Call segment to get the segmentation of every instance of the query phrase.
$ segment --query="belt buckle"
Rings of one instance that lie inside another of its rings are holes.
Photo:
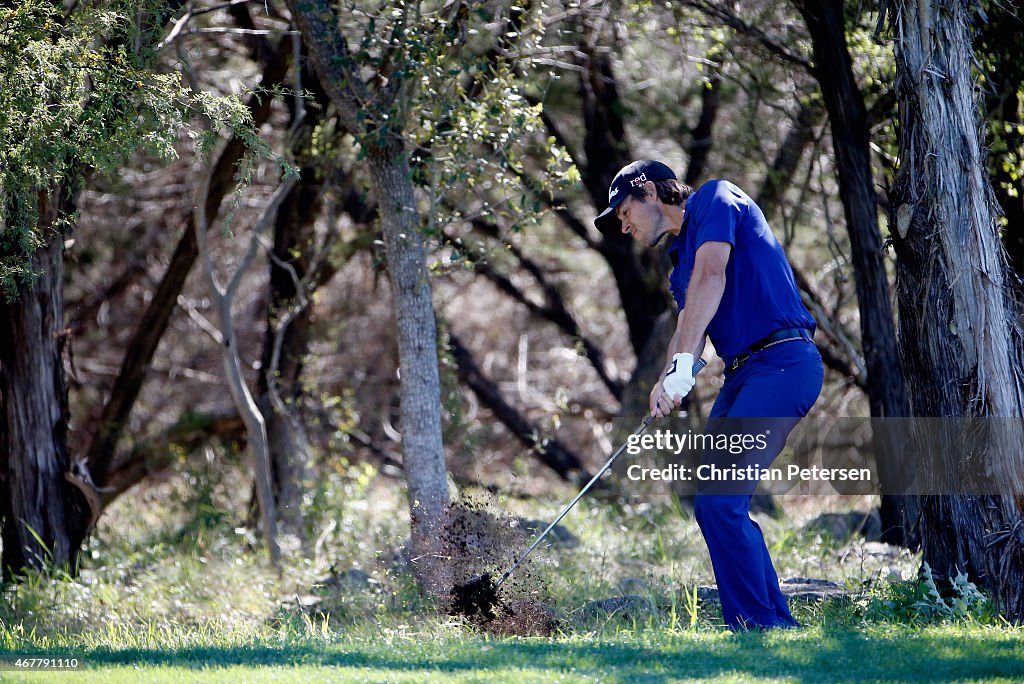
[[[750,354],[742,354],[734,358],[729,367],[730,372],[734,372],[741,366],[750,358]]]

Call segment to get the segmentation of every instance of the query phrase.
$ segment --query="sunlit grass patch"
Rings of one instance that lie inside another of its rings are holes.
[[[879,556],[869,543],[801,531],[802,521],[783,509],[777,518],[757,514],[782,577],[801,574],[834,580],[850,591],[848,596],[820,601],[792,601],[802,630],[734,635],[724,629],[717,603],[704,598],[713,576],[702,537],[687,506],[664,496],[626,502],[597,497],[585,499],[563,522],[576,543],[543,544],[530,570],[545,585],[559,623],[552,638],[498,638],[478,633],[421,597],[401,549],[408,533],[407,505],[401,488],[362,466],[340,465],[308,499],[309,551],[289,554],[279,577],[270,566],[256,534],[245,525],[247,500],[221,478],[199,474],[189,483],[166,481],[158,495],[136,492],[113,509],[90,545],[78,579],[50,568],[4,589],[0,603],[0,653],[70,653],[84,658],[89,667],[76,676],[85,681],[298,681],[671,681],[714,677],[726,681],[887,680],[934,681],[939,671],[955,679],[1024,678],[1023,631],[1004,624],[966,587],[960,597],[934,597],[927,582],[916,581],[917,556],[903,552]],[[491,503],[525,519],[551,520],[564,504],[562,492],[539,500],[498,495]],[[27,681],[51,681],[61,674],[18,674]],[[594,602],[607,599],[612,610],[595,609]],[[140,502],[152,508],[135,516]]]

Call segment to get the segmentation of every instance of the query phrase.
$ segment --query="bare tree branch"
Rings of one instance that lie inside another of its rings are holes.
[[[277,539],[275,507],[274,503],[270,454],[265,421],[243,378],[231,312],[233,298],[243,273],[251,263],[257,250],[261,233],[283,198],[289,192],[297,180],[295,176],[286,177],[264,210],[253,231],[247,253],[225,289],[219,285],[214,269],[207,240],[208,223],[205,209],[212,171],[203,173],[196,195],[194,226],[205,278],[218,315],[219,328],[225,343],[220,347],[227,381],[234,402],[245,424],[253,459],[253,467],[265,535],[272,564],[280,570],[280,550]]]
[[[812,69],[810,61],[804,57],[791,51],[781,38],[771,36],[762,30],[747,22],[719,3],[708,0],[683,0],[680,4],[694,9],[729,26],[740,34],[753,39],[782,60],[797,66],[810,73]]]
[[[127,345],[120,371],[110,391],[109,398],[104,406],[87,451],[89,466],[98,484],[105,485],[106,472],[115,457],[116,448],[142,386],[146,373],[170,319],[189,272],[199,252],[193,226],[194,213],[190,211],[185,219],[186,226],[163,276]],[[208,218],[215,215],[231,186],[235,167],[245,149],[244,143],[234,136],[224,148],[213,167],[205,209]],[[291,53],[291,37],[285,36],[265,68],[261,81],[261,88],[269,88],[282,82],[287,73],[288,60]],[[271,99],[253,94],[247,104],[255,126],[259,127],[269,118]]]
[[[348,131],[357,132],[363,129],[363,122],[360,117],[371,111],[375,96],[356,68],[346,38],[333,24],[336,20],[333,8],[327,0],[303,0],[308,7],[298,11],[294,7],[296,0],[289,0],[289,6],[292,10],[293,19],[304,37],[323,86],[332,101],[338,104],[338,114]]]
[[[541,461],[564,479],[571,479],[571,475],[578,474],[580,479],[589,479],[589,475],[584,471],[579,457],[555,439],[544,438],[538,429],[534,426],[503,398],[495,383],[485,376],[474,360],[471,353],[449,329],[449,345],[462,379],[478,397],[512,433],[515,437],[532,450]]]
[[[597,344],[584,334],[575,318],[567,309],[563,298],[556,288],[548,279],[542,268],[514,245],[506,244],[507,252],[516,258],[522,268],[532,276],[544,293],[545,305],[541,306],[532,301],[505,275],[497,272],[480,253],[473,255],[473,267],[476,272],[489,280],[500,290],[524,306],[533,314],[556,325],[569,337],[579,341],[587,358],[608,390],[618,400],[622,399],[623,383],[611,376],[605,365],[603,352]],[[482,220],[475,220],[472,225],[491,237],[499,238],[497,226]],[[451,244],[455,242],[451,235],[444,234],[445,240]],[[466,250],[466,245],[456,245],[461,250]]]

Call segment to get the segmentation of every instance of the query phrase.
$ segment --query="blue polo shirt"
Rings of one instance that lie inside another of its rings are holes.
[[[753,200],[735,185],[725,180],[711,180],[702,185],[686,202],[683,227],[668,248],[674,267],[670,277],[670,287],[679,309],[683,309],[697,249],[706,241],[728,242],[732,248],[726,271],[726,285],[719,308],[708,327],[707,332],[719,355],[728,362],[755,342],[780,329],[804,328],[813,334],[816,322],[801,301],[793,273],[782,248],[769,227],[763,213]]]

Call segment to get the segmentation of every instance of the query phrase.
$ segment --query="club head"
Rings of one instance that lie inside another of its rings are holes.
[[[495,609],[499,603],[496,583],[490,573],[485,573],[481,575],[473,575],[464,583],[453,586],[451,590],[452,605],[450,613],[454,615],[461,615],[473,619],[482,619],[488,621],[496,618]]]

